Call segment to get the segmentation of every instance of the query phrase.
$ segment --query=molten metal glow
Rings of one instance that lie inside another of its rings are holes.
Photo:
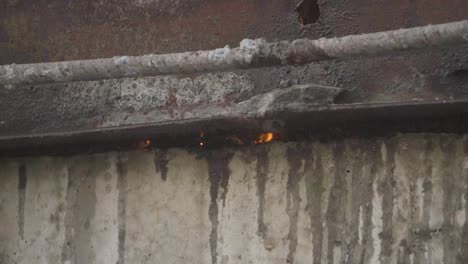
[[[138,143],[138,148],[143,149],[145,151],[147,151],[151,149],[151,147],[152,143],[150,139],[147,139],[143,140],[139,142]]]
[[[260,144],[267,143],[273,140],[274,138],[274,134],[270,132],[266,133],[264,133],[260,134],[255,142],[255,144]]]

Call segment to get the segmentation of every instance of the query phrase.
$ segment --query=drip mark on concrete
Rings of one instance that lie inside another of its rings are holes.
[[[259,147],[259,151],[257,155],[256,176],[256,180],[258,203],[259,207],[257,211],[257,233],[261,238],[265,238],[266,232],[267,232],[267,228],[264,222],[265,197],[265,192],[267,176],[267,171],[269,164],[267,148],[266,146],[261,146],[263,147]]]
[[[461,245],[462,251],[461,249],[460,255],[462,259],[462,263],[468,263],[468,222],[466,218],[468,217],[468,167],[464,167],[463,170],[464,181],[465,187],[464,186],[465,212],[465,220],[463,230],[463,238],[461,242],[462,246]],[[464,152],[465,160],[468,159],[468,138],[467,136],[464,140]]]
[[[163,181],[166,181],[167,177],[168,168],[167,167],[168,161],[169,161],[167,157],[167,152],[166,150],[162,150],[160,151],[156,151],[154,154],[154,163],[157,175],[159,172]]]
[[[27,177],[26,166],[24,162],[19,163],[18,174],[18,224],[19,230],[18,228],[19,235],[21,239],[24,239],[24,225],[25,205],[26,187],[27,181]]]
[[[298,238],[297,234],[298,224],[299,209],[301,200],[299,190],[299,181],[301,180],[302,176],[299,171],[301,167],[303,154],[299,149],[292,148],[288,148],[287,155],[289,167],[288,179],[287,186],[287,213],[289,218],[290,226],[289,224],[288,240],[290,241],[289,246],[289,251],[287,257],[287,263],[295,263],[295,255],[298,242]]]
[[[345,197],[347,196],[347,192],[345,179],[346,168],[345,163],[347,161],[344,155],[346,144],[339,142],[332,146],[333,161],[335,165],[334,171],[330,176],[333,182],[328,197],[328,207],[326,210],[326,216],[325,221],[327,222],[328,230],[328,235],[327,242],[328,242],[326,259],[328,259],[328,263],[340,263],[335,261],[335,258],[341,254],[344,231],[342,227],[344,218],[345,208],[344,210],[345,202]],[[338,255],[337,252],[341,252]],[[337,247],[340,249],[335,249]]]
[[[232,156],[232,154],[222,150],[215,150],[210,152],[208,158],[209,167],[210,189],[210,193],[211,201],[209,209],[209,218],[212,226],[210,236],[210,246],[212,263],[214,264],[217,263],[217,259],[218,227],[218,214],[219,210],[217,200],[220,195],[223,202],[223,206],[225,205],[225,201],[228,190],[228,186],[230,174],[231,173],[228,167],[228,163]],[[220,186],[224,191],[219,195]]]
[[[322,158],[320,151],[311,149],[311,154],[308,160],[313,164],[312,173],[306,179],[306,184],[308,205],[307,206],[309,213],[312,233],[313,241],[312,240],[313,248],[313,257],[314,255],[313,264],[321,264],[322,253],[323,227],[321,222],[322,200],[323,184],[323,180],[326,176],[323,169]],[[315,152],[319,155],[314,155]]]
[[[433,161],[432,157],[434,149],[434,145],[431,138],[429,136],[426,140],[425,152],[426,154],[424,162],[425,166],[424,176],[423,183],[423,199],[422,222],[422,229],[427,233],[430,229],[430,210],[432,206],[432,194],[433,190],[432,185]],[[429,262],[432,258],[432,250],[427,250],[427,254],[424,254],[425,262]]]
[[[75,263],[70,259],[74,256],[75,248],[74,244],[74,240],[75,212],[76,198],[77,188],[77,184],[71,176],[70,168],[67,168],[67,177],[68,183],[67,181],[66,202],[66,207],[64,223],[65,229],[65,238],[64,243],[62,247],[61,259],[61,263]]]
[[[117,165],[116,163],[118,177],[117,182],[117,186],[119,191],[118,196],[118,264],[125,264],[125,254],[126,232],[126,211],[127,195],[126,190],[127,192],[127,177],[123,162],[119,152],[117,159]]]
[[[440,174],[445,177],[455,179],[453,180],[442,180],[443,200],[443,216],[442,230],[446,234],[442,236],[443,246],[443,263],[449,263],[453,261],[453,256],[456,255],[456,249],[452,246],[456,243],[454,239],[455,235],[453,231],[455,228],[446,228],[452,225],[456,210],[452,205],[456,203],[457,185],[460,184],[452,172],[456,166],[455,162],[457,161],[456,152],[456,143],[454,137],[450,137],[441,136],[440,144],[443,155]]]
[[[93,232],[90,228],[96,213],[96,180],[95,173],[102,168],[99,167],[108,165],[98,160],[93,156],[85,156],[77,159],[76,171],[70,176],[80,180],[76,194],[76,203],[74,206],[74,239],[74,257],[75,263],[79,263],[88,262],[93,263],[96,259],[96,251],[89,243],[95,234]]]
[[[373,204],[375,200],[376,196],[374,188],[379,180],[380,171],[383,167],[383,155],[382,151],[387,149],[383,148],[382,142],[378,141],[380,143],[375,146],[370,153],[365,152],[366,158],[363,160],[369,160],[374,162],[370,162],[369,176],[368,181],[371,184],[367,184],[365,198],[364,200],[365,202],[363,214],[363,228],[362,245],[364,246],[357,263],[364,263],[366,259],[366,256],[372,257],[374,250],[374,246],[382,246],[373,244],[371,247],[367,246],[369,241],[374,242],[373,236],[375,227],[374,222],[378,219],[375,219],[377,211],[375,211]]]
[[[381,261],[382,244],[383,244],[382,237],[381,239],[380,235],[383,229],[383,216],[382,203],[383,203],[382,199],[383,195],[378,193],[378,179],[375,179],[373,185],[372,183],[373,188],[372,209],[372,229],[371,234],[373,245],[373,250],[371,259],[369,263],[377,263]]]
[[[393,234],[392,235],[393,226],[394,196],[400,195],[396,191],[395,167],[396,143],[397,145],[396,139],[390,139],[385,146],[382,156],[383,167],[385,168],[384,175],[383,186],[379,186],[376,191],[377,195],[380,191],[381,199],[382,199],[380,203],[382,209],[378,208],[378,211],[382,210],[383,228],[382,233],[379,237],[381,241],[381,254],[384,262],[388,258],[390,258],[393,250],[392,248]],[[373,207],[373,215],[375,209]]]

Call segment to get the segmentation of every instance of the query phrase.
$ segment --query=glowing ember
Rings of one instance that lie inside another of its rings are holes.
[[[151,149],[151,147],[152,143],[150,139],[145,139],[145,140],[138,142],[138,148],[142,149],[146,151]]]
[[[203,144],[205,143],[201,142],[199,143],[200,147],[203,147],[205,145]]]
[[[256,144],[260,144],[267,143],[273,140],[274,138],[274,134],[270,132],[266,133],[263,133],[259,135],[257,140],[253,142]]]

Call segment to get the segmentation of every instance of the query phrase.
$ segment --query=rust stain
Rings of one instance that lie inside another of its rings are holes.
[[[223,46],[227,43],[236,44],[245,36],[248,28],[254,26],[257,22],[258,8],[253,1],[244,0],[238,1],[206,1],[201,5],[195,5],[186,10],[176,9],[180,13],[173,14],[156,6],[150,7],[142,7],[132,3],[124,4],[111,4],[103,6],[86,4],[82,1],[75,1],[84,5],[67,6],[56,1],[50,3],[51,8],[43,9],[39,6],[22,6],[22,12],[14,12],[10,9],[0,10],[0,17],[3,17],[3,29],[0,25],[2,35],[10,35],[9,42],[0,39],[0,48],[6,52],[0,52],[0,64],[46,61],[86,59],[122,55],[139,55],[149,53],[164,53],[191,50],[216,48]],[[28,53],[22,57],[16,51],[28,49]]]

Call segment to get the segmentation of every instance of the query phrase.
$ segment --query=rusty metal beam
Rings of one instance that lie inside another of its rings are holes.
[[[158,55],[153,54],[135,57],[125,56],[103,59],[71,61],[0,66],[0,84],[9,88],[21,84],[30,84],[98,80],[105,79],[172,74],[194,73],[241,69],[281,65],[300,65],[318,61],[336,59],[345,59],[357,56],[374,56],[396,51],[464,43],[468,42],[468,19],[463,21],[383,32],[326,39],[324,38],[316,40],[302,39],[292,41],[268,42],[263,39],[251,40],[243,40],[238,48],[227,47],[215,50]]]
[[[468,133],[468,100],[454,100],[452,101],[395,103],[373,104],[349,104],[311,105],[307,111],[297,112],[283,109],[279,111],[271,111],[260,117],[250,116],[246,118],[235,118],[227,116],[219,116],[215,118],[200,118],[180,120],[176,122],[162,122],[102,128],[8,136],[0,136],[0,156],[12,156],[52,154],[73,154],[85,152],[94,152],[141,148],[141,143],[146,139],[150,139],[153,147],[199,147],[200,131],[206,131],[203,139],[207,141],[204,147],[213,147],[232,144],[228,139],[234,136],[245,139],[247,144],[252,135],[267,131],[271,131],[281,135],[280,140],[298,140],[305,138],[326,139],[347,136],[383,136],[403,132],[433,132]]]

